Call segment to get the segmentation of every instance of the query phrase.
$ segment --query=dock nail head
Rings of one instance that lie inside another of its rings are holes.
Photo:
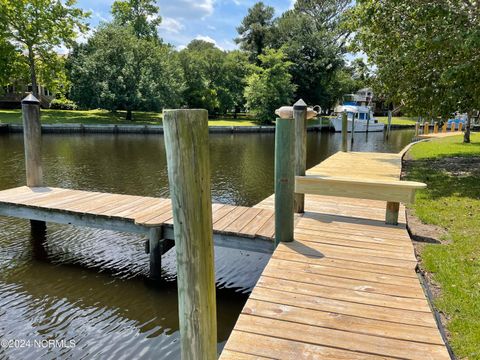
[[[23,99],[21,103],[24,104],[40,104],[40,102],[33,94],[29,94],[28,96]]]

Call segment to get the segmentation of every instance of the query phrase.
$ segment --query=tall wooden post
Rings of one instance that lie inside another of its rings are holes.
[[[26,181],[28,187],[39,187],[43,186],[43,175],[41,153],[41,134],[40,111],[40,101],[30,94],[22,100],[22,110],[24,133],[25,161],[26,171]]]
[[[348,118],[346,110],[343,111],[342,116],[342,150],[343,152],[347,152],[348,150],[347,142],[348,136]]]
[[[418,122],[416,122],[415,125],[415,138],[417,138],[419,134],[420,123]]]
[[[446,133],[447,131],[448,122],[446,121],[445,121],[442,127],[442,133]]]
[[[461,132],[463,128],[463,122],[459,122],[458,127],[458,131]]]
[[[287,119],[277,118],[276,122],[275,139],[275,246],[282,242],[288,242],[293,241],[294,225],[294,184],[295,178],[294,159],[295,137],[295,124],[293,119]]]
[[[352,117],[351,134],[351,147],[353,147],[354,140],[355,126],[355,113],[352,113]]]
[[[198,359],[212,360],[217,358],[217,339],[216,306],[212,217],[210,171],[208,133],[208,111],[199,109],[192,110],[183,109],[179,110],[164,110],[163,117],[168,174],[173,211],[174,231],[177,259],[177,278],[179,309],[179,321],[181,340],[181,356],[183,360]]]
[[[387,141],[390,135],[391,128],[392,114],[392,110],[389,110],[388,113],[387,131]]]
[[[455,121],[452,121],[451,124],[450,131],[453,132],[456,130],[456,125]]]
[[[425,135],[429,134],[429,122],[425,122],[424,125],[424,134],[427,134]]]
[[[436,135],[438,132],[438,123],[436,120],[434,123],[434,127],[433,131]]]
[[[306,168],[306,157],[307,135],[307,104],[300,98],[293,106],[293,114],[295,122],[295,176],[305,176]],[[294,209],[295,213],[304,213],[304,207],[305,195],[295,193],[294,198]]]
[[[22,111],[24,140],[26,175],[26,182],[28,187],[43,187],[42,153],[41,144],[42,141],[41,136],[40,107],[40,101],[31,94],[22,100]],[[45,240],[46,224],[44,221],[30,220],[32,238],[35,248],[42,248]]]

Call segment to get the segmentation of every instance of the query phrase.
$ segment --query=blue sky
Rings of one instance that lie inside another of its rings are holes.
[[[247,13],[248,8],[254,4],[256,0],[157,0],[157,4],[160,8],[160,14],[163,20],[158,32],[163,39],[180,49],[194,39],[201,39],[215,43],[221,49],[228,50],[237,48],[233,40],[237,35],[236,28]],[[114,0],[78,0],[77,6],[92,13],[91,17],[88,21],[93,28],[101,21],[107,21],[111,20],[110,9]],[[274,7],[277,16],[292,7],[292,0],[264,0],[264,3]]]

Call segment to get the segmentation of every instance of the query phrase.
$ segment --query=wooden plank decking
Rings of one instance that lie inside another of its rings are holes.
[[[250,296],[219,359],[433,359],[438,360],[450,358],[415,270],[417,264],[412,243],[406,230],[404,208],[400,209],[399,226],[386,225],[384,221],[385,201],[356,199],[318,195],[306,195],[305,214],[296,221],[294,242],[281,243],[274,252]],[[351,162],[349,167],[339,167],[331,158],[306,172],[312,174],[348,172],[353,177],[377,176],[390,180],[400,176],[400,156],[395,154],[374,155],[384,165],[377,169],[368,168],[371,156],[356,153],[357,162]],[[274,199],[272,195],[256,206],[264,209],[272,209]],[[338,157],[352,156],[341,153]]]
[[[0,191],[0,215],[55,222],[104,228],[113,230],[148,233],[150,227],[165,227],[164,238],[173,239],[173,215],[170,199],[105,193],[47,187],[32,188],[24,186],[16,188]],[[212,211],[213,230],[217,237],[223,237],[223,242],[216,241],[217,245],[256,250],[272,252],[273,248],[274,226],[274,210],[219,204],[212,204]],[[253,241],[247,242],[247,238]]]
[[[277,247],[249,298],[221,355],[221,359],[304,359],[450,359],[415,270],[417,264],[412,244],[406,230],[404,212],[402,207],[398,226],[384,224],[386,201],[358,199],[306,194],[305,215],[296,218],[294,242],[282,243]],[[145,233],[152,227],[163,226],[165,238],[173,239],[171,202],[167,199],[52,188],[19,187],[0,192],[0,215],[89,226],[100,226],[105,223],[111,229]],[[230,236],[239,238],[235,247],[271,252],[273,248],[274,226],[273,195],[252,208],[217,204],[212,206],[214,232],[216,239]],[[308,171],[306,175],[347,176],[353,178],[375,178],[382,181],[398,180],[402,157],[397,154],[340,153]],[[223,244],[232,244],[232,239],[224,240]],[[348,165],[338,166],[340,162]]]

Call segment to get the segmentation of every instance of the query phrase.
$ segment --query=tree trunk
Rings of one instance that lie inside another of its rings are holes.
[[[468,112],[467,119],[464,136],[464,143],[470,143],[470,132],[471,124],[472,112]]]
[[[126,118],[126,120],[131,121],[133,120],[132,111],[131,109],[127,109]]]
[[[32,46],[28,46],[28,59],[29,63],[30,73],[32,88],[32,92],[34,96],[38,99],[38,89],[36,75],[35,62],[35,58]]]

